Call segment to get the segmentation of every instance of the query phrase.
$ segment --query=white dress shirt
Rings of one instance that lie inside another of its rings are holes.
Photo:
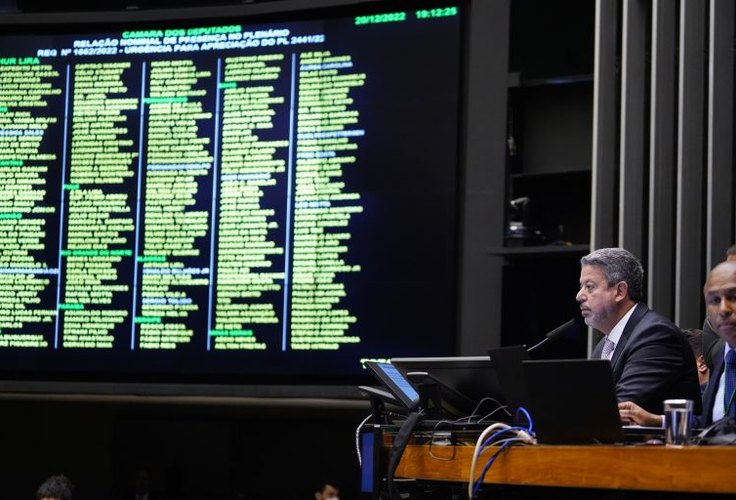
[[[606,337],[610,341],[614,343],[614,348],[608,358],[609,360],[612,359],[614,353],[617,347],[622,334],[628,321],[636,308],[636,304],[627,311],[627,312],[617,323]]]

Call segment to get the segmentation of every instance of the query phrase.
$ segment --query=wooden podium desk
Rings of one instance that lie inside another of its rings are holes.
[[[714,493],[736,493],[736,446],[694,446],[678,448],[661,446],[621,446],[609,445],[563,446],[513,446],[502,452],[487,473],[484,483],[555,487]],[[425,444],[409,444],[405,451],[396,473],[396,477],[467,483],[474,445],[432,446]],[[476,466],[476,478],[490,457],[498,448],[490,448],[481,455]]]

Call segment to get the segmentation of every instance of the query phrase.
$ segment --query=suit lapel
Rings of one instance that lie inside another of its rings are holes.
[[[644,316],[649,310],[647,306],[642,303],[638,303],[635,307],[634,311],[625,326],[622,334],[615,348],[615,350],[611,359],[612,368],[615,370],[616,364],[627,343],[632,332],[636,327]]]
[[[713,360],[713,370],[709,377],[709,381],[704,394],[703,395],[703,420],[705,425],[709,425],[712,423],[713,415],[713,408],[716,403],[715,398],[717,393],[720,380],[724,367],[724,360],[723,349],[721,349],[717,356]]]
[[[591,359],[599,359],[601,358],[603,343],[603,339],[599,340],[591,355]]]

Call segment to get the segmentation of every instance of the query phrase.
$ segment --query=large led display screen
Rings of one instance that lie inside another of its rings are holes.
[[[229,18],[207,23],[182,22],[85,24],[18,27],[0,35],[0,377],[13,379],[211,381],[241,383],[346,382],[364,373],[360,360],[453,354],[456,324],[456,271],[461,15],[457,5],[431,9],[346,12],[274,19]]]

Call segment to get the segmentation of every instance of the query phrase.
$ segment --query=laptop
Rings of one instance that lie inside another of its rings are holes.
[[[624,435],[619,415],[610,362],[602,359],[574,359],[570,360],[523,360],[522,366],[529,399],[529,409],[538,441],[547,444],[568,444],[619,443],[624,442]]]

